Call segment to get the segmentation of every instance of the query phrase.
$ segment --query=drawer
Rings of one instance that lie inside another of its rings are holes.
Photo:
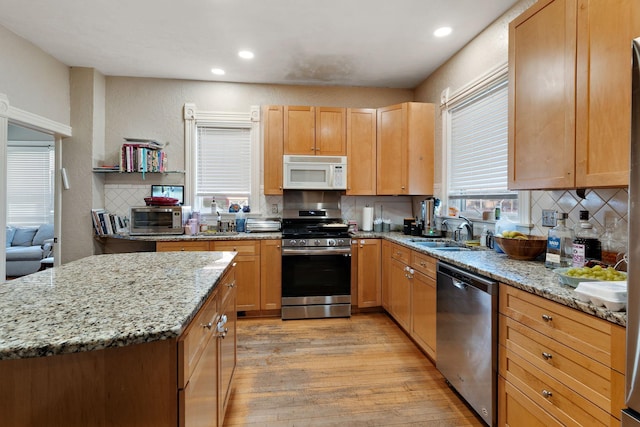
[[[510,383],[501,376],[498,379],[498,393],[501,398],[498,404],[499,417],[498,422],[499,426],[517,427],[523,425],[523,420],[527,420],[526,427],[563,427],[562,423],[544,411],[536,404]]]
[[[499,303],[501,313],[555,340],[584,354],[608,367],[612,367],[620,372],[624,371],[624,328],[618,326],[596,317],[506,285],[501,285]]]
[[[500,315],[500,342],[506,350],[520,357],[585,398],[606,411],[613,414],[619,414],[623,402],[615,402],[620,395],[612,392],[613,388],[623,380],[623,375],[606,366],[563,344],[533,330],[507,317]]]
[[[217,300],[217,289],[207,300],[178,340],[178,388],[184,388],[188,382],[208,341],[212,336],[215,337],[218,313]]]
[[[209,241],[178,241],[164,242],[160,241],[156,243],[156,252],[173,251],[209,251]]]
[[[409,265],[411,260],[411,250],[405,247],[395,244],[391,244],[391,257],[405,264],[405,265]]]
[[[260,255],[260,245],[258,241],[241,241],[237,240],[235,241],[215,241],[211,242],[211,250],[220,251],[229,251],[238,252],[239,255]]]
[[[410,265],[416,270],[422,273],[431,278],[436,279],[436,262],[435,258],[429,256],[415,251],[411,251],[411,255],[412,257]]]
[[[591,403],[568,387],[534,366],[510,350],[500,346],[500,374],[511,384],[542,409],[567,426],[618,426],[620,422],[607,412]]]

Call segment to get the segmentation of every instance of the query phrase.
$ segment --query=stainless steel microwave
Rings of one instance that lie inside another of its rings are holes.
[[[317,190],[345,190],[347,177],[347,160],[346,156],[325,156],[303,155],[285,155],[283,161],[283,175],[284,179],[283,186],[284,189]]]
[[[184,233],[183,222],[183,206],[143,206],[141,207],[130,207],[130,216],[129,233],[132,235],[178,235]]]

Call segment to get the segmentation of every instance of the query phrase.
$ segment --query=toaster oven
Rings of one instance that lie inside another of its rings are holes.
[[[142,206],[140,207],[130,207],[130,235],[179,235],[184,233],[183,222],[183,206]]]

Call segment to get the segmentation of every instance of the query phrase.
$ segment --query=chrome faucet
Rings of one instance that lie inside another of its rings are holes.
[[[473,238],[473,225],[471,221],[467,218],[463,216],[459,216],[459,218],[463,220],[463,221],[457,228],[454,232],[454,240],[459,241],[460,241],[461,230],[462,230],[466,229],[467,233],[466,234],[466,240],[472,240]]]

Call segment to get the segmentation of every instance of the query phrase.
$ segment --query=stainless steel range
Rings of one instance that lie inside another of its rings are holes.
[[[341,223],[340,200],[341,193],[334,191],[285,191],[283,198],[282,243],[282,319],[298,319],[336,317],[349,317],[351,313],[351,241],[347,231],[348,225]]]

